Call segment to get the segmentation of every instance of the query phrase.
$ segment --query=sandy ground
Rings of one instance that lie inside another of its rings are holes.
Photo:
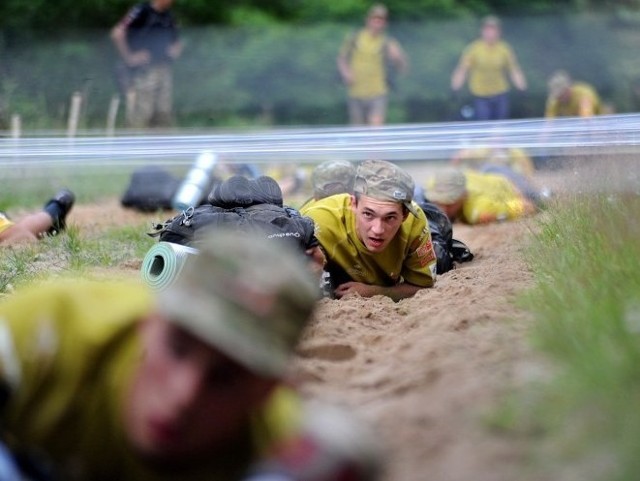
[[[325,300],[319,305],[315,318],[300,348],[297,368],[307,393],[347,405],[373,425],[388,454],[388,472],[385,479],[396,481],[494,481],[523,479],[522,472],[527,462],[522,448],[516,440],[492,431],[488,421],[513,387],[519,384],[536,369],[527,339],[528,318],[513,305],[514,296],[531,285],[531,274],[523,264],[519,249],[530,230],[526,222],[477,227],[455,226],[455,236],[468,243],[477,257],[473,261],[439,277],[435,288],[421,291],[414,298],[395,303],[386,298]]]
[[[514,390],[545,379],[552,371],[549,365],[532,350],[529,331],[533,320],[514,303],[519,295],[532,285],[533,277],[524,264],[522,252],[537,225],[537,218],[517,222],[472,227],[454,224],[454,236],[467,243],[476,256],[473,261],[439,277],[435,288],[421,291],[415,297],[396,304],[386,298],[331,300],[322,301],[300,349],[296,366],[307,393],[345,404],[373,425],[387,452],[388,469],[384,481],[528,481],[542,479],[530,456],[533,439],[496,429],[491,419],[499,418],[502,406]],[[640,192],[640,177],[636,160],[625,157],[605,157],[600,159],[577,159],[559,171],[545,171],[536,176],[538,185],[548,187],[559,197],[601,192]],[[429,167],[409,171],[418,179],[426,177]]]
[[[478,227],[455,226],[454,235],[468,244],[476,256],[473,261],[439,277],[435,288],[421,291],[414,298],[395,303],[386,298],[326,300],[320,302],[314,319],[301,345],[294,369],[305,393],[348,406],[373,426],[387,453],[387,481],[494,481],[523,479],[522,470],[526,463],[523,448],[517,441],[491,429],[488,421],[512,388],[526,378],[534,365],[527,338],[529,319],[514,306],[514,297],[531,284],[531,274],[522,263],[520,250],[530,232],[532,220]],[[95,233],[105,228],[126,224],[144,225],[170,217],[170,213],[144,215],[122,209],[114,199],[99,205],[78,205],[69,220],[87,232]],[[122,266],[130,276],[139,268],[139,262]]]

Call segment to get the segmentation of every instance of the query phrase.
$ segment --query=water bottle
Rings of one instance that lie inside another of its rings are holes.
[[[211,185],[213,170],[219,158],[210,151],[203,151],[198,157],[196,161],[181,184],[173,198],[172,205],[176,210],[183,211],[191,207],[197,207],[203,198],[208,194],[208,190]]]

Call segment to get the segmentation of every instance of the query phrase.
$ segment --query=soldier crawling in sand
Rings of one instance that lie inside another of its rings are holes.
[[[354,294],[366,297],[384,295],[396,300],[412,296],[420,290],[434,285],[436,276],[436,258],[425,213],[413,200],[414,182],[406,172],[395,165],[384,161],[366,161],[359,166],[356,172],[353,192],[336,195],[312,202],[300,210],[302,214],[312,218],[316,225],[316,236],[327,257],[326,270],[330,273],[337,299]]]

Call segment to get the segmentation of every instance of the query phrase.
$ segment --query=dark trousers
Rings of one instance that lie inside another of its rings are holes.
[[[502,175],[510,181],[521,193],[524,197],[538,205],[539,205],[541,201],[539,192],[529,180],[523,175],[506,166],[498,165],[486,164],[480,168],[480,172]]]
[[[509,100],[509,95],[506,91],[505,93],[490,97],[474,97],[475,120],[501,120],[508,119],[510,111]]]

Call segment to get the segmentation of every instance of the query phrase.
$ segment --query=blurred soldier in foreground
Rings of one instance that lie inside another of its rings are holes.
[[[0,368],[3,390],[2,421],[13,452],[29,452],[50,458],[64,480],[284,480],[315,481],[372,479],[376,454],[369,448],[371,435],[360,435],[360,426],[340,410],[303,405],[297,394],[283,383],[289,359],[312,310],[317,290],[298,257],[243,233],[226,231],[213,233],[197,255],[190,258],[177,282],[154,298],[142,286],[122,283],[61,282],[23,291],[0,303]]]
[[[405,54],[399,43],[385,34],[388,18],[388,10],[384,5],[378,4],[371,7],[367,15],[365,28],[347,38],[340,51],[337,62],[339,71],[343,81],[348,88],[348,104],[350,123],[356,125],[371,125],[376,126],[383,125],[386,119],[388,96],[392,81],[393,69],[403,72],[408,69],[408,62]]]
[[[51,199],[45,205],[42,212],[28,215],[13,223],[4,213],[0,212],[0,243],[12,244],[35,241],[42,237],[44,234],[54,235],[62,231],[66,228],[66,218],[74,203],[75,197],[71,191],[65,189],[60,191]]]
[[[513,220],[533,213],[537,210],[535,201],[517,187],[507,176],[497,173],[485,173],[469,170],[464,172],[460,169],[450,168],[437,173],[429,178],[426,185],[426,197],[441,208],[452,221],[459,220],[468,224],[488,223],[498,221]]]
[[[172,120],[172,92],[173,88],[172,63],[181,55],[183,46],[179,40],[177,27],[171,9],[174,0],[152,0],[134,6],[120,22],[112,29],[111,37],[125,65],[125,79],[121,80],[126,91],[127,101],[127,119],[130,127],[143,128],[156,126],[165,127],[170,125]]]
[[[566,71],[558,71],[553,74],[548,83],[549,93],[545,113],[545,117],[549,118],[562,117],[590,117],[601,114],[601,101],[595,89],[590,85],[584,82],[574,82]]]
[[[395,165],[384,161],[366,161],[359,166],[356,173],[353,194],[347,193],[331,196],[311,203],[300,210],[302,214],[312,218],[316,225],[316,236],[324,251],[328,261],[325,268],[330,274],[335,287],[335,295],[339,298],[352,294],[368,297],[376,295],[384,295],[396,300],[413,296],[419,289],[434,286],[436,274],[436,258],[425,214],[413,200],[414,182],[406,172]]]

